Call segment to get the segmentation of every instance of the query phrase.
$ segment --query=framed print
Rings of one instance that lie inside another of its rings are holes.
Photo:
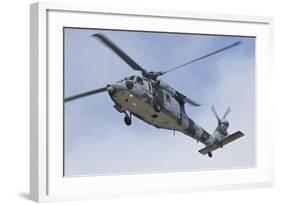
[[[273,181],[272,148],[273,135],[270,123],[271,113],[266,109],[270,103],[269,93],[271,73],[272,19],[267,17],[239,16],[182,12],[99,8],[89,5],[74,5],[51,3],[36,3],[31,6],[31,146],[30,154],[31,168],[30,196],[33,201],[44,201],[167,193],[272,186]]]

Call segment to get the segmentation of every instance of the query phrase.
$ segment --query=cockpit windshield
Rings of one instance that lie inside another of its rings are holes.
[[[140,84],[143,85],[143,79],[139,76],[129,76],[131,77],[126,77],[125,80],[130,80]]]
[[[130,76],[128,79],[133,81],[135,77],[136,76]]]
[[[124,80],[129,80],[134,81],[135,76],[131,76],[129,77],[125,77]],[[123,80],[122,79],[122,81],[123,81]]]

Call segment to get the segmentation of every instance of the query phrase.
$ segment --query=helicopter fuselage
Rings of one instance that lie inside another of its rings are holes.
[[[110,96],[115,104],[114,106],[119,112],[124,113],[129,116],[128,112],[133,115],[149,124],[159,128],[167,129],[181,132],[207,145],[212,141],[210,135],[202,128],[190,119],[185,112],[184,103],[181,103],[176,97],[177,91],[172,88],[162,81],[154,81],[150,79],[146,79],[139,76],[131,76],[114,84],[108,85],[107,89]],[[154,108],[156,104],[160,106],[158,110]]]

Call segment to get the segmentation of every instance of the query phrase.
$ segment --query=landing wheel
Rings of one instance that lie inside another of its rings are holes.
[[[212,153],[210,152],[208,152],[208,156],[211,158],[212,157]]]
[[[153,107],[155,112],[160,112],[161,111],[161,107],[157,102],[156,105],[155,103]]]
[[[124,117],[124,121],[127,126],[130,126],[132,122],[131,118],[127,115]]]

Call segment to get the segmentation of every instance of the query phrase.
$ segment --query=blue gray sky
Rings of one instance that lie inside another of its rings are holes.
[[[170,73],[160,78],[176,89],[202,104],[199,108],[186,105],[186,113],[197,123],[210,133],[216,128],[217,122],[210,108],[214,104],[221,117],[229,105],[233,111],[227,117],[230,122],[229,133],[241,130],[246,136],[214,152],[211,159],[198,153],[199,149],[203,148],[203,144],[199,144],[191,138],[178,132],[174,136],[172,131],[156,128],[134,117],[131,127],[126,126],[123,121],[123,114],[118,113],[113,107],[114,104],[106,92],[74,101],[65,104],[64,137],[64,148],[65,176],[71,176],[163,172],[242,168],[255,167],[255,42],[255,38],[251,37],[218,36],[147,32],[118,31],[87,29],[64,28],[64,89],[65,97],[81,93],[86,91],[103,87],[107,84],[115,82],[125,77],[140,73],[133,70],[117,56],[96,39],[89,36],[95,33],[103,33],[127,53],[138,63],[147,70],[160,71],[176,66],[238,41],[243,43],[236,47]]]

